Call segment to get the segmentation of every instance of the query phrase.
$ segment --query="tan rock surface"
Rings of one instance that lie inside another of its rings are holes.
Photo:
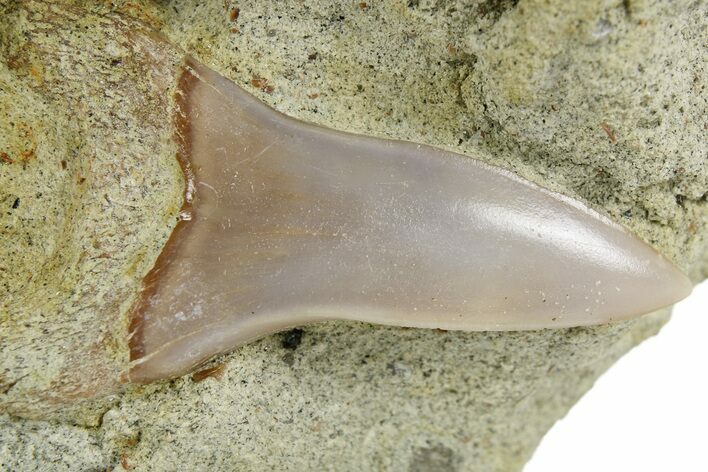
[[[182,195],[168,120],[177,52],[163,49],[159,68],[146,56],[153,27],[177,45],[287,114],[336,128],[439,145],[508,168],[548,188],[588,201],[673,259],[697,281],[705,276],[708,172],[705,151],[705,5],[698,2],[514,2],[394,1],[385,3],[275,2],[98,2],[90,6],[0,1],[0,150],[8,155],[0,164],[0,285],[7,293],[0,305],[0,405],[12,414],[52,416],[99,426],[94,428],[5,417],[0,424],[0,465],[11,470],[117,468],[167,471],[179,466],[215,470],[328,469],[429,470],[519,470],[545,432],[616,358],[662,326],[666,313],[599,328],[513,333],[461,333],[395,329],[354,323],[330,323],[306,329],[299,344],[276,335],[221,358],[224,373],[196,383],[189,376],[82,407],[81,411],[56,411],[57,401],[107,387],[126,363],[124,314],[174,223]],[[76,358],[76,345],[96,345],[97,364]]]

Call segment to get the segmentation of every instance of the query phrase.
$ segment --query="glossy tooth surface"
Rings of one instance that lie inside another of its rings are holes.
[[[690,293],[691,283],[677,268],[648,245],[579,202],[541,188],[510,173],[461,155],[411,143],[376,139],[334,131],[301,122],[275,112],[218,74],[191,60],[181,81],[179,128],[182,151],[180,157],[189,184],[182,219],[146,281],[141,300],[134,306],[131,345],[134,364],[130,379],[143,382],[183,374],[213,356],[285,328],[322,320],[347,319],[402,326],[470,330],[506,330],[552,328],[597,324],[634,317],[675,302]]]

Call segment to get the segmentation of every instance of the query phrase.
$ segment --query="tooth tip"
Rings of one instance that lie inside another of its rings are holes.
[[[676,273],[676,294],[675,299],[670,303],[673,304],[684,299],[689,296],[692,292],[694,285],[690,278],[682,272],[677,268],[675,269]]]
[[[654,281],[652,284],[647,284],[644,291],[648,299],[653,299],[654,308],[650,311],[652,311],[668,307],[684,299],[689,296],[693,289],[693,284],[689,277],[670,261],[662,256],[660,256],[660,259],[654,266],[651,274]]]

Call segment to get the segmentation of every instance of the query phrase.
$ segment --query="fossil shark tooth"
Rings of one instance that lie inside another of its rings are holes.
[[[129,378],[140,383],[184,374],[211,357],[285,328],[323,320],[347,319],[392,325],[459,330],[519,330],[599,324],[634,317],[677,302],[691,291],[691,283],[683,273],[651,247],[580,202],[546,190],[511,173],[455,153],[412,143],[378,139],[335,131],[298,121],[272,110],[222,76],[190,59],[184,70],[178,95],[180,158],[188,184],[181,220],[144,283],[144,290],[133,310],[131,346],[133,365]]]

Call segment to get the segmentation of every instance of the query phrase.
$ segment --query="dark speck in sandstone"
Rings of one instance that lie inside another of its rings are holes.
[[[296,328],[283,333],[282,343],[282,347],[286,349],[295,350],[301,344],[304,331],[298,328]]]

